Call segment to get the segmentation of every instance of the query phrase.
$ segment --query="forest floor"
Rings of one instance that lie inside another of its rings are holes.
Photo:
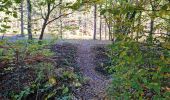
[[[77,95],[79,95],[81,99],[86,100],[104,100],[104,99],[106,96],[106,89],[108,85],[111,81],[109,78],[103,75],[95,70],[96,66],[94,59],[95,57],[95,52],[98,52],[93,50],[93,47],[98,46],[104,47],[102,46],[105,45],[112,43],[110,41],[106,41],[92,40],[62,40],[58,42],[59,44],[66,43],[70,43],[76,46],[77,46],[77,58],[76,56],[77,65],[80,69],[80,73],[87,79],[88,79],[88,85],[83,86],[78,92],[77,90]]]
[[[101,73],[95,69],[102,69],[99,65],[104,62],[101,62],[107,60],[108,60],[106,56],[102,54],[105,46],[108,44],[111,44],[111,41],[107,41],[103,40],[102,41],[96,40],[58,40],[56,45],[54,45],[53,50],[56,54],[54,58],[56,62],[57,66],[55,71],[59,68],[73,68],[76,72],[80,73],[80,76],[84,76],[81,78],[85,80],[84,84],[83,82],[81,86],[81,87],[77,89],[75,89],[74,94],[76,98],[75,100],[106,100],[105,98],[107,93],[106,92],[107,87],[108,87],[111,80],[108,76],[103,73]],[[36,75],[33,69],[29,68],[16,68],[14,71],[10,72],[1,73],[0,76],[0,87],[0,97],[9,93],[9,91],[13,91],[18,92],[24,88],[25,87],[31,85],[30,83],[34,81],[36,77],[34,76]],[[0,72],[4,72],[2,68]],[[57,72],[56,73],[57,76],[58,75]]]

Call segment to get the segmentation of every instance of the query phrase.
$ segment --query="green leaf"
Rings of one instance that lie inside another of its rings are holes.
[[[6,28],[10,28],[10,26],[5,25],[1,25],[1,27]]]
[[[19,17],[17,15],[17,13],[13,13],[13,17],[15,18]]]
[[[15,0],[16,3],[21,3],[21,0]]]
[[[69,90],[68,87],[65,87],[62,92],[64,94],[68,93]]]
[[[161,90],[160,85],[161,84],[155,83],[150,83],[149,86],[150,89],[155,89],[153,90],[159,94],[160,92],[160,88]]]
[[[49,93],[45,99],[46,100],[48,100],[52,97],[56,95],[56,91],[52,91],[54,92]]]
[[[162,9],[160,10],[167,10],[168,9],[168,5],[166,4],[160,8]]]

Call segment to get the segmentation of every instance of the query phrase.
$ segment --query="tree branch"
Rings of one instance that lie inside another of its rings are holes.
[[[41,16],[44,20],[45,18],[43,14],[43,12],[40,6]]]
[[[63,16],[66,16],[71,14],[75,12],[70,12],[72,13],[64,14],[63,14],[47,22],[46,25],[47,25],[56,20]]]
[[[58,6],[62,4],[60,3],[56,4],[58,5],[53,5],[52,9],[49,11],[51,12]]]

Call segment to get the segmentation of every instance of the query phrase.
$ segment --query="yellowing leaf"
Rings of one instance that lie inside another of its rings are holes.
[[[170,49],[170,43],[166,42],[167,43],[163,43],[162,46],[165,48]]]
[[[160,56],[161,60],[164,60],[166,58],[162,55]]]
[[[54,77],[50,77],[52,78],[49,78],[49,83],[53,85],[57,84],[57,82],[55,78]]]

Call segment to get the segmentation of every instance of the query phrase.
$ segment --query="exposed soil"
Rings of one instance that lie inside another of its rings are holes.
[[[5,71],[2,70],[4,69],[0,70],[3,71],[3,72],[1,72],[0,72],[1,73],[0,76],[0,100],[3,96],[3,98],[8,98],[9,97],[4,97],[4,95],[8,95],[10,91],[11,92],[12,91],[19,92],[25,87],[30,85],[35,78],[35,73],[33,69],[29,68],[15,68],[15,70],[4,73],[2,73],[5,72]],[[7,99],[3,99],[5,100]]]
[[[53,50],[56,54],[55,58],[54,58],[56,62],[58,68],[59,67],[74,67],[74,69],[77,65],[77,63],[75,59],[76,59],[77,48],[78,47],[74,45],[69,43],[65,43],[61,44],[58,44],[53,47]]]
[[[109,67],[107,66],[111,66],[111,60],[109,56],[108,57],[109,50],[106,45],[102,44],[104,45],[97,45],[93,47],[92,46],[92,51],[94,54],[94,60],[95,66],[95,70],[101,74],[103,74],[105,76],[109,78],[111,74],[110,72],[109,74]]]
[[[76,93],[80,96],[79,97],[78,99],[87,100],[104,100],[106,96],[106,89],[110,81],[109,79],[108,79],[103,75],[97,72],[96,73],[95,67],[96,69],[96,65],[94,60],[95,56],[94,52],[96,52],[91,48],[98,45],[98,46],[102,45],[101,46],[112,43],[109,41],[85,40],[67,40],[63,41],[60,41],[60,43],[62,43],[66,42],[71,43],[77,46],[77,62],[78,66],[80,69],[81,73],[88,81],[86,85],[82,85],[84,86],[79,90],[78,89]]]

